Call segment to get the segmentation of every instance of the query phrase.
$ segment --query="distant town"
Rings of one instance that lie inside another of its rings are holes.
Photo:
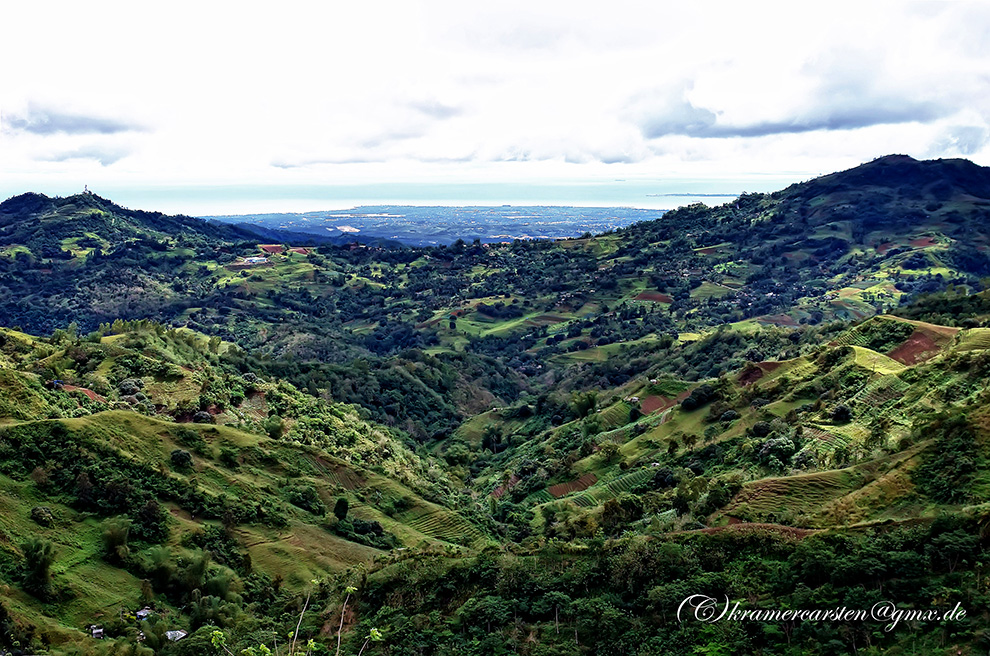
[[[661,217],[666,210],[657,210],[616,207],[516,206],[481,207],[406,206],[361,206],[348,210],[266,214],[233,215],[202,217],[227,223],[244,223],[271,229],[281,229],[332,237],[351,237],[360,241],[387,239],[418,246],[449,244],[459,239],[486,243],[524,239],[557,239],[580,236],[586,233],[598,234],[636,223]]]

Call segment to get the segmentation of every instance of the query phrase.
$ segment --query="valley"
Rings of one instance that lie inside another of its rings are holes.
[[[990,368],[990,171],[964,160],[919,161],[895,155],[768,194],[747,194],[719,207],[692,205],[595,234],[558,239],[459,239],[440,246],[309,240],[298,224],[235,225],[128,210],[92,193],[60,199],[29,193],[0,203],[0,508],[0,651],[160,655],[330,652],[378,654],[973,653],[988,646],[985,574],[990,518],[988,379]],[[908,609],[964,605],[967,620],[886,631],[876,622],[709,625],[676,621],[677,604],[693,593],[743,600],[753,608],[867,607],[890,598]]]

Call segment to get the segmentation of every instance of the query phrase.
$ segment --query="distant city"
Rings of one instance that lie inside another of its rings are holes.
[[[637,222],[658,219],[667,210],[614,207],[517,206],[472,206],[466,207],[379,205],[357,207],[352,209],[298,213],[275,213],[202,217],[229,223],[246,223],[272,229],[280,229],[338,238],[351,236],[362,241],[373,239],[387,239],[418,246],[450,244],[459,239],[469,242],[476,240],[486,243],[524,239],[557,239],[580,236],[586,233],[597,234],[624,227]]]

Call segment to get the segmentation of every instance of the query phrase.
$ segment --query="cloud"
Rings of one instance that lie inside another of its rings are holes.
[[[381,147],[396,142],[405,141],[422,137],[425,135],[425,131],[414,129],[395,129],[364,138],[356,142],[357,146],[364,149],[372,149]]]
[[[964,125],[955,125],[946,129],[932,145],[928,153],[932,158],[946,155],[972,155],[982,150],[990,141],[990,130],[986,126]]]
[[[44,136],[61,134],[66,135],[86,135],[91,134],[108,135],[145,130],[135,123],[109,118],[59,111],[31,105],[24,114],[14,114],[3,118],[2,128],[6,131],[27,133]]]
[[[284,158],[276,159],[270,162],[271,167],[287,170],[327,165],[370,164],[384,162],[384,158],[369,156],[358,156],[342,155],[337,157],[301,158]]]
[[[639,118],[638,124],[645,138],[654,139],[674,135],[702,138],[747,138],[786,134],[796,134],[819,131],[842,131],[882,125],[893,125],[913,122],[928,123],[946,115],[949,111],[935,103],[926,101],[910,101],[894,98],[879,100],[864,99],[847,104],[839,103],[832,107],[826,103],[816,104],[812,109],[786,118],[742,123],[720,122],[718,113],[703,107],[697,107],[684,97],[678,100],[666,100]]]
[[[426,101],[424,102],[413,102],[409,103],[409,107],[433,119],[444,120],[458,116],[464,113],[462,109],[444,104],[437,101]]]
[[[126,157],[130,154],[129,150],[122,148],[118,148],[94,146],[86,146],[72,150],[61,152],[44,158],[40,161],[62,162],[73,160],[93,160],[98,162],[105,167],[109,166]]]

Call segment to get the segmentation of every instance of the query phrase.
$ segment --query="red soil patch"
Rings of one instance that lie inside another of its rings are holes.
[[[656,395],[651,395],[644,398],[640,401],[641,411],[645,414],[652,414],[656,412],[661,412],[674,406],[689,395],[689,391],[685,391],[672,399],[666,396]]]
[[[939,345],[927,334],[919,330],[915,330],[915,332],[902,344],[887,354],[891,358],[905,365],[914,365],[932,358],[937,354],[940,349]]]
[[[289,249],[291,252],[303,255],[308,255],[310,251],[308,249],[300,247],[295,247]]]
[[[667,408],[672,406],[674,401],[666,397],[654,395],[650,395],[641,400],[641,409],[644,414],[650,414]]]
[[[761,367],[754,365],[748,365],[740,375],[738,380],[741,385],[745,387],[755,382],[764,376],[765,372]]]
[[[66,384],[62,385],[63,390],[68,392],[75,391],[81,392],[94,401],[97,401],[103,403],[107,403],[105,398],[88,389]]]
[[[915,239],[909,241],[909,244],[914,247],[921,248],[931,246],[935,244],[935,240],[931,237],[923,237]]]
[[[498,486],[491,494],[491,496],[497,499],[502,496],[513,487],[521,481],[520,476],[513,474],[506,485]]]
[[[706,255],[710,255],[715,253],[718,249],[715,247],[705,247],[707,248],[698,249],[696,252],[700,254]]]
[[[895,246],[893,242],[886,242],[876,246],[876,250],[878,254],[884,254]]]
[[[951,341],[962,328],[952,327],[921,322],[918,327],[938,342],[944,345]]]
[[[739,376],[739,383],[744,387],[751,385],[763,377],[763,375],[771,372],[778,368],[783,363],[777,362],[768,362],[758,362],[754,365],[748,365]]]
[[[365,485],[366,481],[354,471],[344,467],[339,467],[334,471],[345,490],[355,490]]]
[[[597,482],[597,476],[593,473],[588,473],[573,481],[557,484],[549,487],[548,490],[553,497],[560,498],[570,493],[585,490]]]
[[[667,294],[658,292],[647,291],[639,294],[633,300],[644,301],[649,301],[669,304],[673,301],[672,297]]]

